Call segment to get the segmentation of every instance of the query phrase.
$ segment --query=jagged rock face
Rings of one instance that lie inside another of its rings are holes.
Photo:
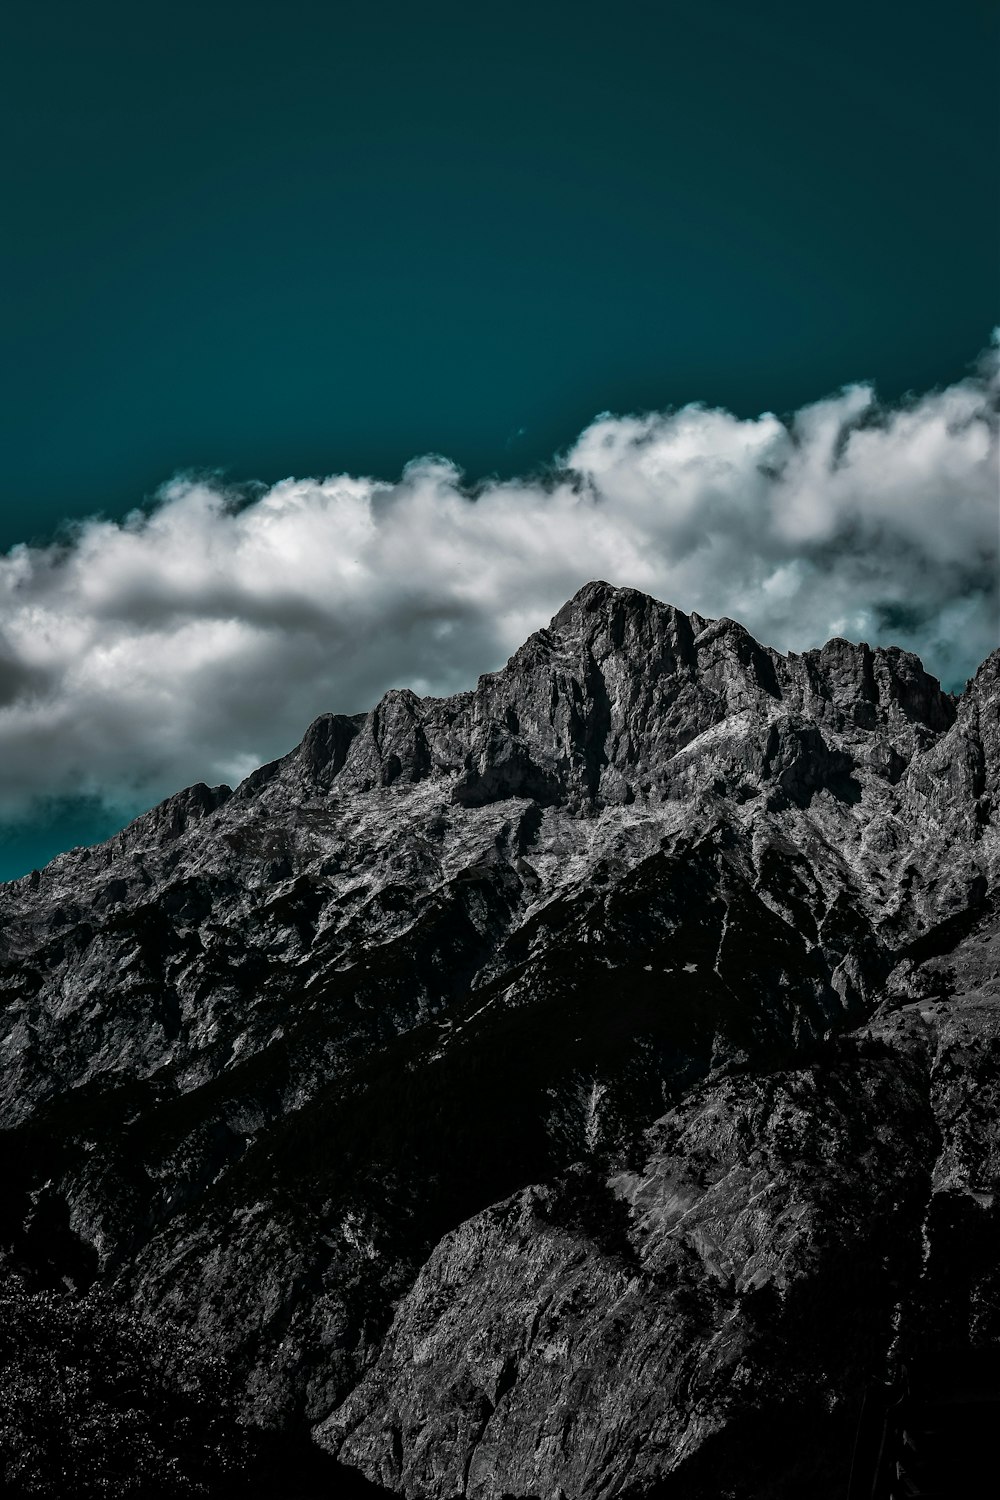
[[[12,1176],[3,1228],[8,1257],[26,1276],[89,1286],[198,1342],[235,1372],[247,1414],[273,1426],[315,1423],[318,1443],[371,1478],[411,1496],[576,1495],[834,1495],[860,1393],[895,1348],[998,1340],[995,1108],[1000,653],[990,659],[956,701],[906,653],[838,642],[788,658],[759,645],[735,622],[690,616],[631,591],[591,584],[475,691],[436,700],[393,691],[367,716],[323,715],[291,754],[229,789],[189,788],[98,849],[76,851],[1,891],[4,1072],[0,1099]],[[755,1470],[747,1431],[772,1434]]]
[[[374,1367],[317,1434],[344,1459],[409,1495],[650,1493],[666,1472],[675,1480],[663,1494],[695,1495],[846,1494],[858,1383],[898,1341],[908,1355],[1000,1344],[997,1099],[1000,1056],[1000,943],[994,927],[956,950],[963,990],[944,999],[882,1007],[869,1026],[842,1038],[810,1066],[703,1081],[646,1133],[639,1167],[605,1174],[572,1173],[557,1184],[534,1186],[463,1223],[440,1241],[400,1304]]]

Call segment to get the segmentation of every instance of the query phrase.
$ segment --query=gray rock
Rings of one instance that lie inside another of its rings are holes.
[[[583,589],[497,673],[447,700],[394,691],[366,716],[322,715],[293,752],[229,788],[182,791],[100,848],[76,850],[0,891],[0,1036],[6,1051],[0,1107],[12,1172],[2,1245],[21,1275],[97,1293],[227,1362],[249,1419],[287,1429],[315,1423],[318,1443],[371,1478],[411,1496],[640,1494],[833,1495],[863,1387],[920,1340],[973,1348],[998,1340],[993,1197],[998,1153],[995,1092],[1000,653],[954,699],[907,653],[835,641],[803,655],[779,655],[731,621],[689,616],[638,593],[595,582]]]

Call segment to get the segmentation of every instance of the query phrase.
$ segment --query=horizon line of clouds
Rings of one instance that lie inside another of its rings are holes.
[[[414,459],[395,482],[341,474],[234,491],[217,478],[179,476],[164,486],[153,509],[74,523],[59,542],[13,547],[0,558],[0,819],[30,818],[55,799],[86,797],[127,815],[194,780],[236,782],[257,765],[292,747],[318,712],[367,709],[391,686],[442,695],[472,685],[480,672],[495,669],[584,582],[599,576],[709,616],[730,615],[778,650],[804,650],[837,635],[913,649],[947,685],[958,686],[997,644],[999,350],[997,334],[972,374],[946,387],[883,406],[869,382],[849,386],[781,420],[768,412],[750,420],[697,404],[666,412],[594,418],[548,474],[465,487],[459,469],[437,456]]]

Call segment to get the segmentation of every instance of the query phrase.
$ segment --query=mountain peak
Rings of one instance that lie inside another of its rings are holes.
[[[603,580],[592,580],[580,588],[554,615],[549,628],[555,633],[573,622],[595,617],[608,620],[615,615],[644,617],[652,613],[667,619],[682,619],[689,622],[690,617],[673,605],[658,600],[646,593],[630,587],[613,585]]]
[[[954,704],[911,655],[836,640],[798,657],[763,647],[739,621],[689,614],[639,591],[595,580],[585,585],[498,670],[482,676],[474,690],[443,699],[419,699],[409,691],[393,690],[357,725],[344,723],[328,779],[361,789],[439,779],[452,800],[466,807],[519,797],[582,809],[675,799],[691,794],[696,784],[741,785],[743,798],[766,791],[776,773],[802,797],[819,789],[847,787],[857,767],[886,766],[897,777],[929,734],[943,733],[954,719]],[[777,733],[786,748],[780,774],[765,747]],[[711,732],[713,737],[701,753],[688,749]],[[795,725],[814,725],[804,741]]]

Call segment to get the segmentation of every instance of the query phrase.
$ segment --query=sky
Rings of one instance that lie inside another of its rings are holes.
[[[779,649],[805,649],[832,634],[908,645],[954,687],[996,641],[996,325],[999,321],[996,67],[1000,9],[990,0],[897,4],[591,3],[184,3],[159,8],[40,1],[6,10],[0,58],[4,193],[0,529],[0,878],[11,878],[70,845],[102,837],[150,802],[192,780],[232,780],[295,743],[317,712],[366,708],[390,685],[452,691],[495,666],[589,576],[645,588],[688,609],[734,615]]]

